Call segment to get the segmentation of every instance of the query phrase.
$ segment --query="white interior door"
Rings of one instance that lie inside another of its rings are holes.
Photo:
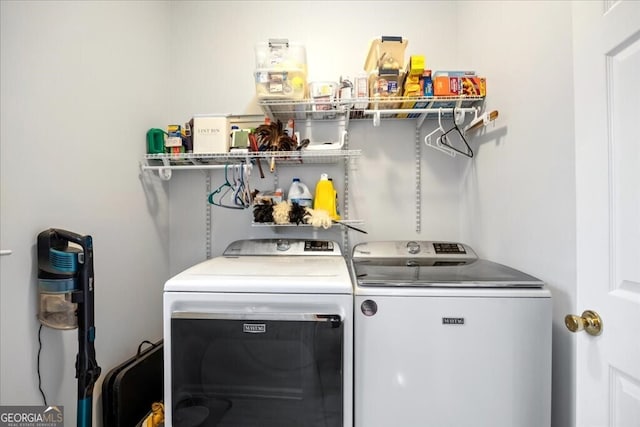
[[[576,427],[640,427],[640,138],[639,134],[640,114],[640,1],[582,1],[573,3],[574,35],[574,63],[576,134],[577,220],[577,315],[587,309],[596,311],[602,318],[602,333],[596,337],[581,331],[577,337],[577,390]]]

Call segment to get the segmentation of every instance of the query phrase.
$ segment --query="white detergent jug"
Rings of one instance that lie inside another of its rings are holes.
[[[313,202],[313,198],[308,188],[304,183],[300,182],[300,178],[294,178],[288,192],[287,200],[291,203],[296,203],[300,206],[305,207],[312,207]]]

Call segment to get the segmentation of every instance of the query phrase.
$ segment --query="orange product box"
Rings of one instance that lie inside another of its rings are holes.
[[[439,76],[435,76],[433,79],[434,96],[456,96],[460,95],[461,91],[461,77]]]
[[[480,96],[486,96],[486,78],[482,77],[470,76],[461,77],[461,95]]]

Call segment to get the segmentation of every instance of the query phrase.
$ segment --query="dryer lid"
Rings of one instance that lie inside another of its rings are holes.
[[[165,292],[222,292],[245,293],[287,293],[310,294],[352,294],[352,283],[346,261],[342,255],[338,244],[332,241],[303,239],[256,239],[254,240],[241,240],[231,243],[225,251],[224,255],[207,260],[189,268],[167,281],[164,288]]]

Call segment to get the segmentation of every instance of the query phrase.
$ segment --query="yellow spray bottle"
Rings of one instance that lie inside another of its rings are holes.
[[[331,180],[330,181],[327,174],[321,174],[321,179],[317,182],[315,190],[314,204],[313,208],[316,210],[325,210],[333,220],[340,220],[340,217],[337,212],[336,199],[337,201],[337,193]]]

